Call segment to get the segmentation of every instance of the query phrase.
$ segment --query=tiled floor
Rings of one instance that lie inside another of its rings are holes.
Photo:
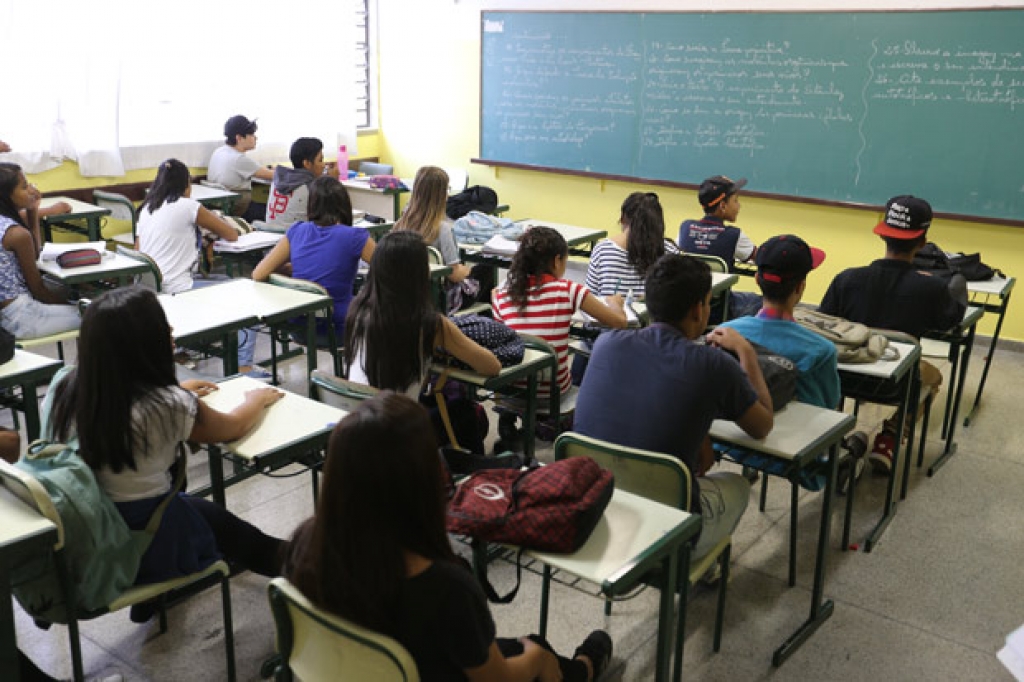
[[[843,512],[834,514],[826,596],[835,602],[834,616],[779,670],[771,666],[772,651],[807,617],[820,505],[818,494],[801,494],[798,586],[786,587],[789,487],[773,479],[765,513],[758,512],[756,491],[736,533],[722,652],[710,652],[716,593],[705,587],[695,588],[687,616],[685,677],[704,680],[1011,680],[994,656],[1007,634],[1024,622],[1024,523],[1024,436],[1018,426],[1017,388],[1024,384],[1024,356],[1004,350],[997,355],[983,406],[971,427],[958,431],[959,453],[932,480],[919,470],[912,471],[909,495],[878,547],[871,553],[838,550]],[[82,633],[88,679],[119,671],[130,681],[223,680],[225,671],[219,594],[213,590],[171,610],[169,633],[160,636],[156,622],[136,626],[122,612],[82,624]],[[549,640],[567,653],[593,628],[606,627],[615,639],[616,655],[607,680],[652,680],[658,595],[651,589],[616,605],[607,619],[599,599],[571,587],[553,588]],[[287,536],[312,510],[309,475],[303,473],[289,478],[254,478],[228,490],[228,507],[271,533]],[[232,581],[239,680],[259,680],[260,664],[274,651],[273,625],[266,600],[266,579],[243,574]],[[19,611],[18,636],[21,647],[51,673],[68,678],[70,669],[66,630],[58,625],[43,632]],[[492,608],[500,634],[512,636],[535,631],[540,579],[527,571],[518,597],[512,605]],[[873,525],[884,495],[884,481],[866,474],[858,488],[853,529],[858,542]],[[304,360],[296,359],[285,364],[283,387],[305,394]],[[498,562],[490,572],[500,590],[515,578],[512,566]],[[980,344],[967,385],[967,395],[973,398],[983,354]],[[189,480],[198,483],[206,476],[205,456],[194,457]],[[939,452],[939,419],[933,419],[926,459]],[[198,369],[218,373],[220,363],[208,361]],[[268,353],[266,340],[261,339],[259,358]]]

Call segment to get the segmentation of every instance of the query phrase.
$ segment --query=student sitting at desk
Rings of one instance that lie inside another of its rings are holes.
[[[315,179],[325,175],[338,179],[338,170],[336,164],[324,164],[322,141],[316,138],[303,137],[295,141],[290,149],[290,158],[293,169],[279,164],[274,171],[266,213],[266,225],[284,231],[296,223],[307,220],[307,209],[310,194],[309,186]],[[352,222],[350,217],[344,224],[348,225]]]
[[[719,326],[707,336],[707,344],[699,343],[710,314],[711,272],[706,263],[680,255],[667,253],[650,269],[646,282],[646,304],[654,324],[636,331],[609,331],[598,338],[579,392],[573,429],[579,433],[622,445],[677,456],[692,474],[691,512],[702,514],[702,531],[693,552],[694,559],[704,555],[735,529],[748,504],[750,485],[741,475],[727,472],[708,473],[715,461],[708,433],[714,418],[732,419],[753,438],[764,438],[773,427],[772,402],[753,348],[737,331]]]
[[[932,220],[932,208],[926,200],[908,195],[900,195],[887,201],[885,219],[872,230],[883,239],[886,245],[885,257],[866,266],[848,269],[834,277],[818,309],[824,313],[838,316],[873,327],[901,331],[919,338],[927,331],[942,331],[955,327],[963,318],[967,304],[966,282],[960,274],[954,275],[948,284],[924,271],[915,270],[912,264],[914,256],[927,241],[927,232]],[[892,452],[895,446],[897,420],[895,415],[885,421],[882,431],[877,434],[869,459],[876,472],[889,475],[892,468]],[[919,366],[922,389],[936,395],[943,378],[938,368],[922,359]]]
[[[665,231],[663,211],[657,195],[653,193],[633,192],[622,203],[619,222],[621,229],[620,233],[597,243],[594,247],[589,261],[586,278],[586,287],[600,297],[630,292],[638,298],[643,298],[645,277],[650,267],[665,253],[679,253],[679,248],[669,239],[665,238]]]
[[[81,322],[76,306],[66,304],[67,298],[45,286],[37,265],[37,259],[42,248],[38,210],[41,195],[35,187],[29,184],[19,165],[0,162],[0,281],[0,324],[18,339],[36,338],[77,329]]]
[[[285,235],[253,270],[252,279],[265,282],[273,272],[279,272],[301,279],[315,282],[326,288],[333,300],[333,323],[338,341],[344,338],[345,320],[353,295],[353,287],[360,261],[371,262],[376,244],[366,229],[351,227],[352,219],[351,202],[344,186],[334,177],[322,176],[313,180],[309,188],[308,221],[298,222],[290,227]],[[327,329],[321,326],[317,331],[317,346],[327,347]],[[296,332],[300,342],[305,342],[303,333]]]
[[[173,294],[219,282],[216,280],[195,280],[192,275],[199,270],[200,227],[208,230],[227,241],[237,241],[238,233],[235,227],[190,198],[191,182],[188,168],[178,159],[169,159],[160,164],[155,180],[140,208],[135,248],[152,257],[162,273],[162,292]],[[252,368],[257,334],[253,329],[239,331],[238,370],[260,380],[268,380],[271,374],[260,368]]]
[[[229,118],[224,127],[225,143],[216,150],[211,157],[207,171],[207,179],[239,194],[240,198],[236,200],[232,208],[233,214],[242,217],[251,222],[265,219],[266,205],[251,203],[252,193],[252,177],[268,180],[272,180],[274,176],[273,172],[245,155],[249,151],[255,149],[257,140],[257,124],[240,115]]]
[[[716,175],[704,180],[698,191],[698,199],[705,212],[703,219],[684,221],[681,226],[677,242],[683,252],[696,254],[716,256],[724,260],[731,273],[736,262],[745,263],[753,260],[756,252],[756,244],[737,227],[724,224],[736,221],[741,207],[738,193],[747,183],[746,179],[732,180],[726,176]],[[755,314],[761,305],[760,297],[753,293],[731,291],[729,297],[729,317],[732,318]],[[721,310],[715,310],[712,316],[712,323],[720,322]]]
[[[542,226],[534,226],[527,229],[511,262],[506,284],[492,293],[493,317],[519,332],[539,337],[552,346],[558,359],[556,381],[563,402],[573,390],[568,358],[569,331],[573,314],[578,310],[582,310],[604,326],[620,329],[627,327],[627,319],[622,295],[610,295],[603,301],[590,293],[583,285],[564,279],[568,258],[568,246],[562,235],[554,229]],[[551,390],[551,379],[540,382],[537,393],[540,401],[546,400]]]
[[[408,206],[394,226],[394,230],[409,230],[419,233],[428,246],[432,246],[440,252],[443,264],[451,267],[451,272],[447,277],[447,312],[451,313],[476,302],[481,294],[486,298],[490,291],[482,292],[478,279],[470,279],[471,268],[463,264],[453,230],[453,222],[446,214],[449,180],[447,173],[443,169],[433,166],[424,166],[418,170],[414,180],[412,193]]]
[[[228,413],[217,412],[198,399],[218,387],[206,381],[176,381],[171,329],[154,292],[135,286],[108,291],[93,301],[84,313],[77,367],[63,369],[52,381],[43,406],[44,436],[56,442],[77,443],[80,454],[95,472],[98,485],[109,495],[130,528],[141,531],[172,487],[172,469],[188,464],[183,460],[184,442],[219,443],[237,439],[248,433],[283,393],[269,387],[248,391],[243,403]],[[135,584],[159,582],[199,571],[223,556],[236,566],[267,576],[279,575],[284,553],[284,541],[267,535],[210,500],[179,492],[165,509],[158,529],[142,559]],[[132,607],[131,620],[144,623],[156,607],[141,604]]]
[[[557,656],[546,642],[537,636],[515,639],[498,638],[485,596],[469,569],[454,555],[445,526],[446,497],[437,447],[426,412],[407,397],[388,392],[364,402],[335,427],[327,450],[318,513],[300,526],[292,541],[284,575],[316,606],[369,629],[396,639],[413,657],[421,680],[483,680],[591,682],[601,675],[611,659],[612,641],[605,631],[592,632],[569,659]]]
[[[825,252],[809,246],[796,235],[780,235],[770,239],[757,249],[756,259],[757,267],[756,281],[763,294],[763,308],[754,316],[746,316],[723,323],[722,327],[734,329],[747,339],[791,360],[799,370],[796,398],[801,402],[829,409],[837,409],[842,399],[837,363],[837,350],[833,343],[795,322],[792,314],[805,291],[807,275],[825,260]],[[766,461],[739,448],[725,448],[731,458],[742,464],[773,473],[781,473],[783,469],[773,470],[774,461]],[[821,490],[825,484],[825,473],[809,467],[802,472],[806,474],[799,482],[805,488],[814,491]],[[843,468],[840,487],[844,488],[850,472]],[[844,459],[839,466],[852,464],[849,459]],[[863,458],[856,462],[863,467]]]

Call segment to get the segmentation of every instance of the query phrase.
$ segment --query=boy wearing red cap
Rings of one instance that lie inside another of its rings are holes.
[[[927,231],[932,221],[932,208],[926,200],[909,195],[899,195],[888,201],[884,220],[873,229],[886,243],[885,257],[865,266],[849,269],[835,276],[818,309],[824,313],[838,316],[873,327],[900,331],[919,338],[928,330],[948,330],[961,321],[967,306],[966,280],[958,273],[948,283],[914,267],[913,257],[927,241]],[[890,417],[876,437],[870,459],[875,470],[888,475],[892,467],[892,452],[896,443],[896,420]],[[940,370],[921,359],[920,372],[922,388],[936,394],[942,381]]]

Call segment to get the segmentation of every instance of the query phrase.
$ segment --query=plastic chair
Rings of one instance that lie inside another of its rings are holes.
[[[674,456],[618,445],[572,432],[566,432],[557,437],[554,446],[555,461],[572,457],[587,456],[614,473],[616,487],[678,509],[690,510],[691,475],[685,464]],[[688,576],[680,576],[680,589],[688,589],[718,561],[721,569],[713,643],[713,650],[717,653],[720,649],[726,593],[729,576],[732,537],[728,535],[704,556],[690,564]],[[610,614],[612,601],[606,600],[606,614]],[[658,575],[652,575],[650,582],[658,584]],[[680,608],[684,608],[686,603],[682,602]]]
[[[706,254],[687,253],[686,255],[704,262],[709,265],[712,272],[725,273],[729,273],[729,267],[725,260],[720,257]],[[728,320],[729,291],[713,296],[711,303],[713,309],[721,308],[721,315],[720,320]]]
[[[318,348],[323,347],[331,354],[335,373],[341,375],[341,365],[336,331],[333,322],[333,304],[324,309],[318,310],[316,316],[320,319],[325,320],[324,325],[327,331],[327,345],[323,346],[317,339],[305,339],[305,345],[308,353],[316,353]],[[272,285],[279,286],[309,293],[330,297],[329,292],[321,285],[311,281],[294,278],[278,274],[271,274],[268,281]],[[308,331],[306,323],[298,324],[287,323],[277,328],[285,334],[279,339],[286,350],[289,341],[294,339],[289,336],[294,332],[299,332],[299,338],[304,338]],[[272,331],[272,369],[275,384],[277,381],[277,350]]]
[[[189,588],[195,591],[219,583],[222,591],[222,604],[227,664],[227,679],[233,682],[236,678],[233,630],[229,583],[230,569],[226,562],[218,561],[202,571],[164,582],[131,587],[103,609],[87,612],[67,610],[66,617],[72,657],[73,679],[77,682],[84,682],[84,677],[78,621],[91,619],[144,602],[159,599],[159,623],[161,634],[167,631],[165,600],[168,592]],[[55,524],[57,528],[57,537],[52,556],[66,604],[76,604],[75,586],[71,581],[64,555],[64,530],[61,518],[42,484],[28,473],[0,459],[0,483],[26,504]]]
[[[154,290],[158,293],[162,290],[162,273],[158,265],[154,259],[147,254],[132,248],[119,244],[117,247],[117,253],[124,256],[145,264],[151,269],[149,273],[137,276],[136,283],[140,284]]]
[[[566,426],[569,417],[574,414],[579,390],[574,386],[565,394],[561,394],[557,381],[557,359],[554,371],[546,370],[538,378],[539,382],[549,382],[550,400],[537,400],[535,431],[542,431],[553,440]],[[499,442],[507,446],[518,442],[520,434],[515,424],[515,418],[522,418],[526,410],[525,397],[518,395],[508,397],[496,397],[494,410],[499,414],[498,432]],[[536,349],[556,357],[555,349],[545,340],[536,336],[520,333],[526,347]]]
[[[130,223],[130,232],[122,231],[111,236],[114,241],[134,247],[136,236],[138,217],[138,213],[134,204],[129,198],[121,194],[99,190],[93,190],[93,200],[95,204],[110,211],[109,219],[114,221]]]
[[[316,369],[312,374],[310,379],[313,390],[313,399],[327,403],[319,393],[319,389],[323,389],[339,399],[329,403],[347,411],[352,411],[363,401],[374,396],[379,392],[376,388],[333,375],[321,369]]]
[[[276,627],[276,644],[280,657],[274,675],[277,682],[289,682],[296,676],[305,682],[322,682],[340,680],[372,680],[376,682],[418,682],[420,678],[416,665],[410,654],[397,641],[315,607],[290,581],[280,577],[272,580],[268,587],[268,596]]]
[[[448,190],[449,194],[456,194],[465,190],[468,185],[468,172],[463,168],[456,168],[452,167],[444,169],[449,179],[449,186]]]

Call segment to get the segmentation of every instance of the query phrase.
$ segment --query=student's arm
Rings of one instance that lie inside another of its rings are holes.
[[[72,209],[71,205],[63,201],[59,201],[47,207],[41,207],[37,210],[40,217],[44,217],[54,215],[61,215],[70,213]]]
[[[603,301],[596,296],[587,293],[580,307],[586,313],[602,324],[608,327],[620,329],[627,326],[628,320],[624,308],[624,301],[621,295],[615,295],[607,297]]]
[[[495,376],[501,371],[501,364],[493,353],[475,342],[469,338],[447,318],[441,317],[442,321],[435,344],[443,348],[454,357],[469,365],[473,370],[485,376]]]
[[[253,177],[261,179],[271,181],[273,180],[274,172],[273,170],[264,166],[261,166],[254,172]]]
[[[734,329],[720,326],[709,333],[707,339],[711,343],[735,354],[757,395],[757,401],[735,422],[751,437],[761,439],[769,434],[773,426],[773,407],[772,400],[758,363],[756,352],[747,340]]]
[[[235,440],[247,434],[255,425],[264,410],[282,398],[284,393],[276,389],[268,387],[248,391],[242,404],[228,413],[220,412],[199,401],[196,418],[188,440],[201,443],[215,443]]]
[[[233,242],[238,240],[238,231],[234,226],[223,220],[215,214],[201,205],[198,210],[196,222],[201,227],[207,229],[226,241]]]
[[[749,262],[753,261],[756,254],[757,248],[756,244],[746,235],[741,230],[736,246],[734,256],[734,260],[738,262]]]
[[[264,281],[268,280],[270,275],[276,273],[281,273],[283,268],[290,262],[290,243],[287,236],[281,239],[261,261],[255,266],[252,272],[252,279],[255,281]]]
[[[496,642],[491,643],[487,661],[481,666],[464,671],[471,682],[531,682],[538,679],[542,682],[560,682],[562,676],[555,656],[529,639],[523,639],[524,650],[522,654],[507,659],[503,656]]]
[[[462,263],[458,263],[451,265],[452,271],[447,277],[448,281],[454,283],[458,283],[464,280],[470,275],[471,269],[470,267]]]
[[[371,237],[369,237],[363,247],[360,257],[363,262],[370,263],[376,246],[375,240]]]
[[[33,297],[40,302],[52,304],[67,303],[67,300],[58,293],[46,288],[36,262],[38,255],[34,241],[30,233],[23,228],[11,227],[7,231],[2,241],[2,247],[14,253],[29,291]]]

